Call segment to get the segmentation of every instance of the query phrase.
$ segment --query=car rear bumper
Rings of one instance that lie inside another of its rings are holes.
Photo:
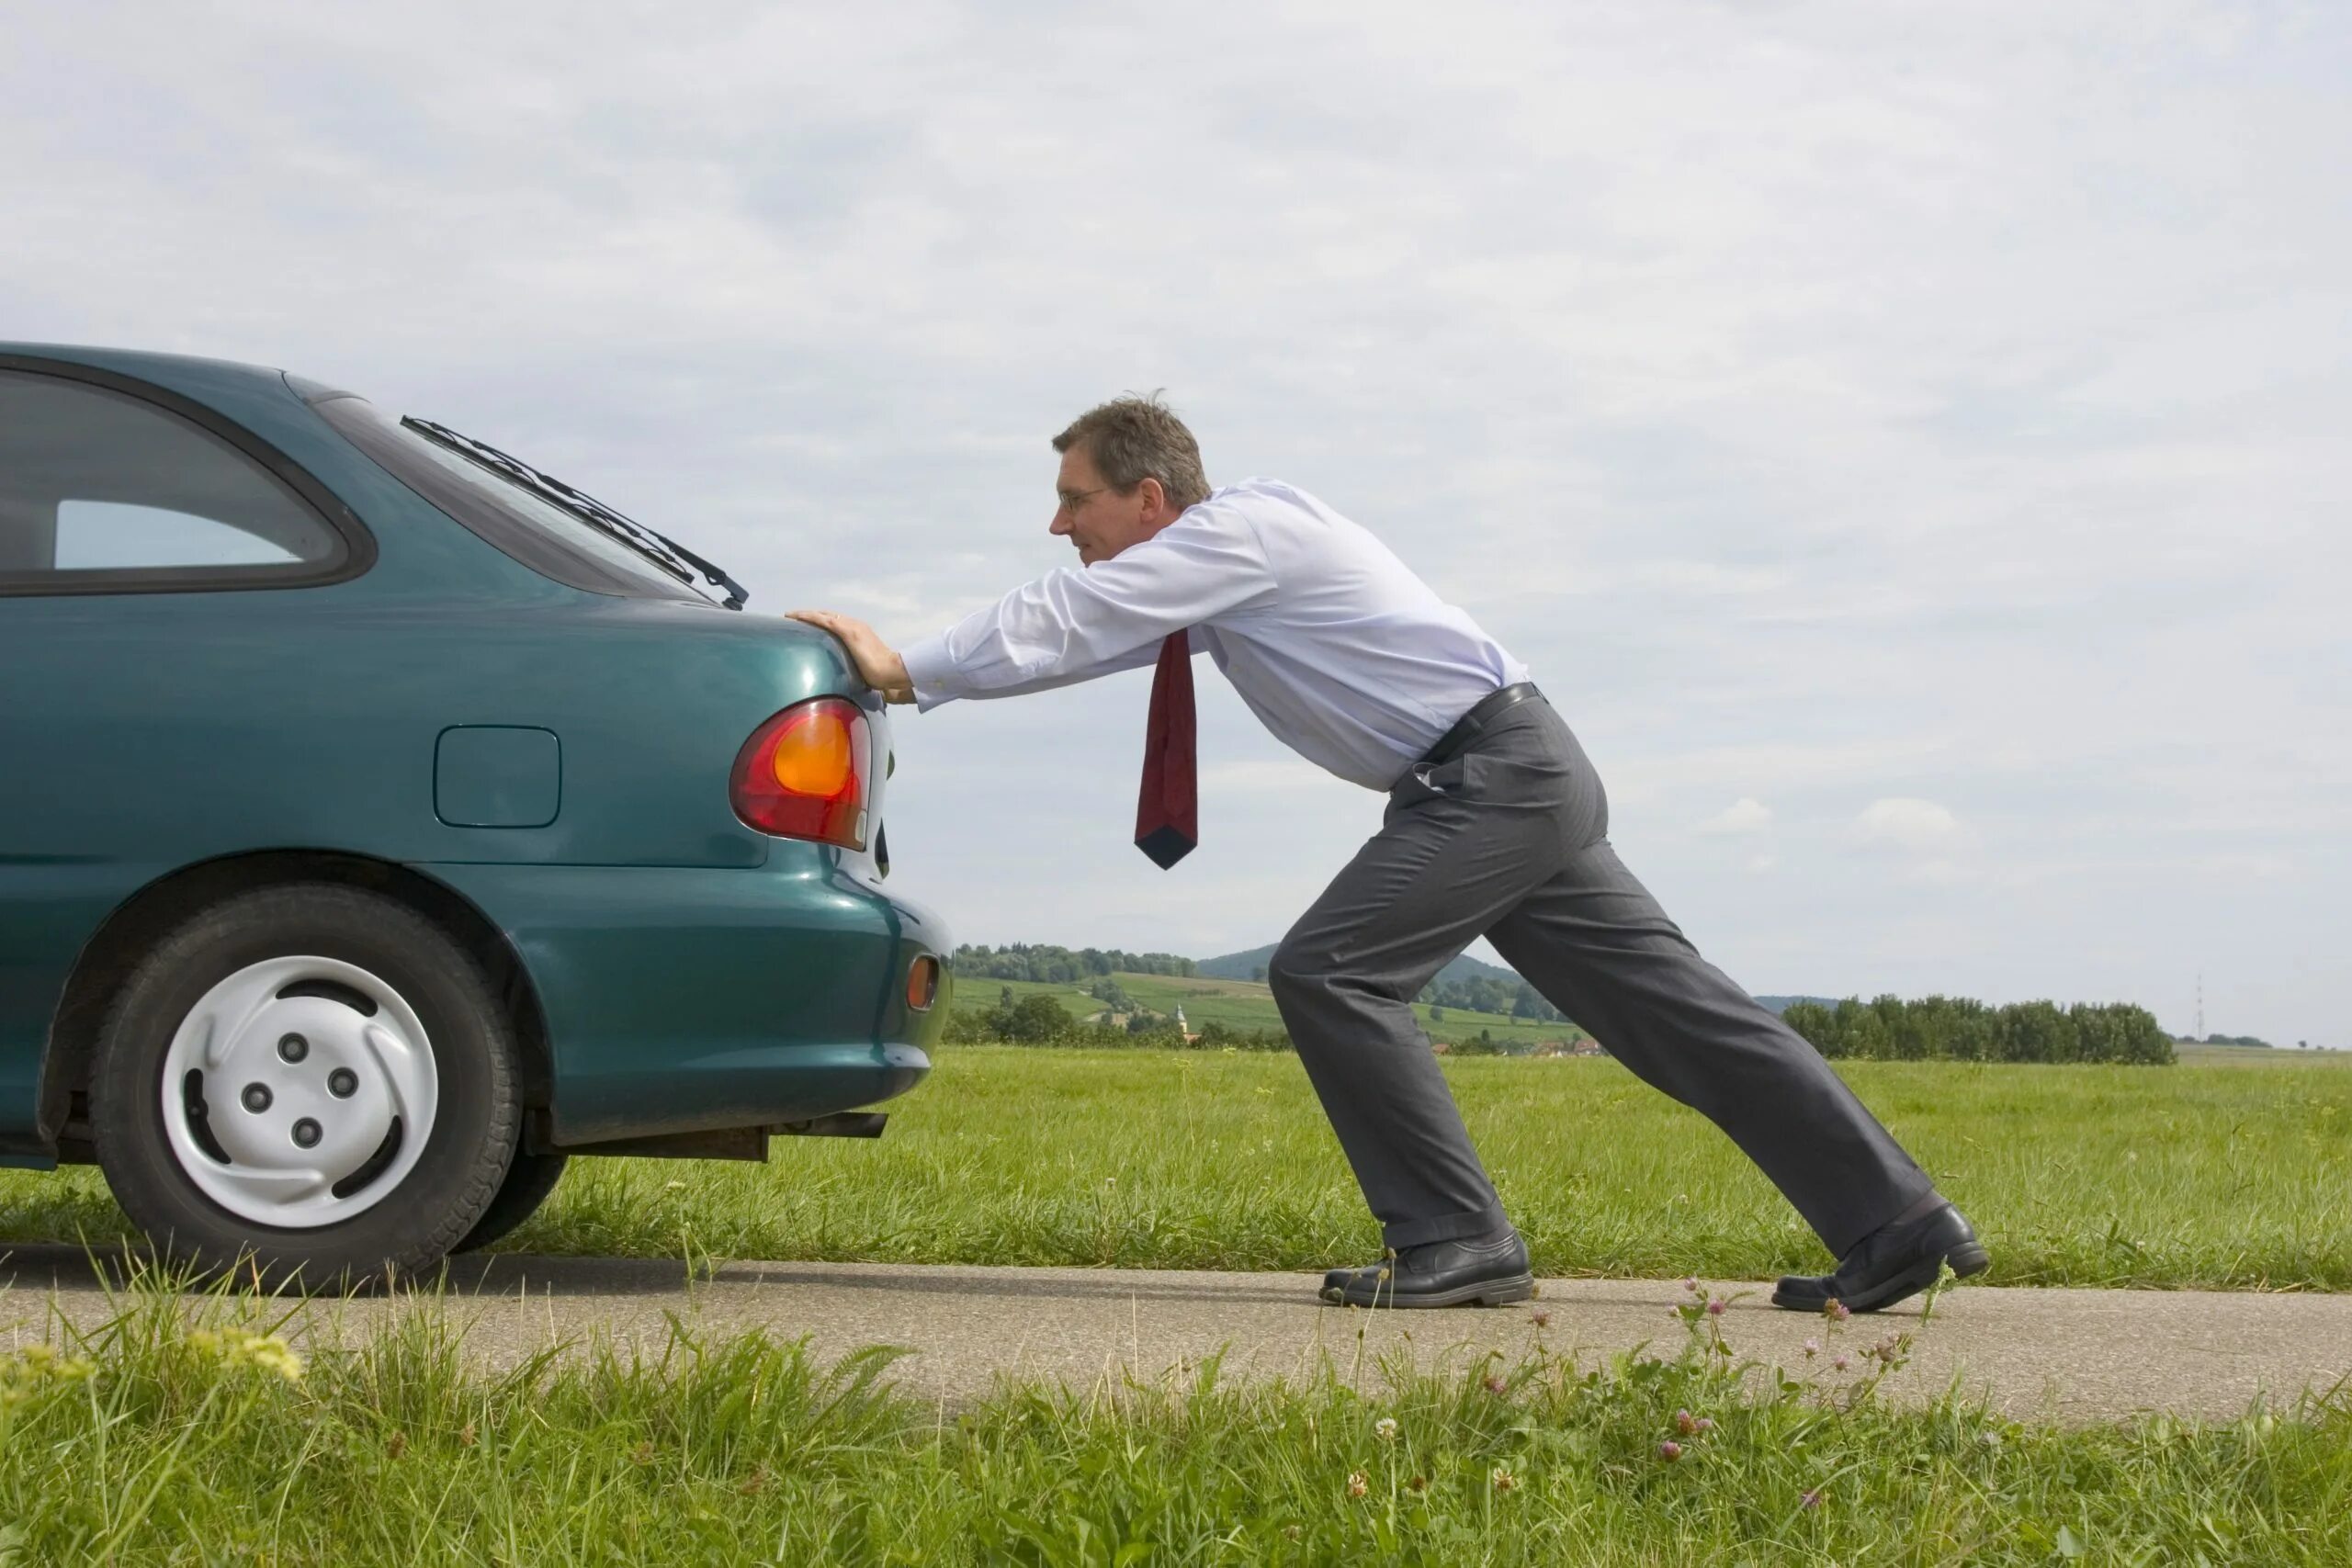
[[[851,873],[831,852],[789,844],[763,870],[437,863],[416,867],[466,897],[504,932],[533,984],[547,1023],[552,1074],[549,1134],[556,1146],[798,1121],[874,1104],[910,1089],[925,1074],[949,1005],[946,931],[935,916]],[[909,967],[925,954],[942,961],[941,992],[926,1010],[909,1006]]]

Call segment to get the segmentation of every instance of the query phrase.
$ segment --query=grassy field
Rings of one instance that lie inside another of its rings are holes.
[[[2290,1049],[2211,1045],[2189,1043],[2176,1043],[2176,1055],[2180,1065],[2250,1066],[2345,1064],[2352,1063],[2352,1052],[2312,1052]]]
[[[1140,1005],[1160,1014],[1171,1014],[1180,1003],[1193,1031],[1214,1020],[1241,1030],[1280,1030],[1283,1025],[1270,991],[1264,983],[1120,973],[1111,977]],[[1427,1004],[1414,1004],[1415,1014],[1433,1040],[1460,1041],[1488,1032],[1497,1044],[1521,1051],[1546,1041],[1572,1041],[1585,1037],[1574,1024],[1512,1020],[1509,1015],[1447,1009],[1443,1020],[1433,1020]],[[958,977],[954,1003],[959,1011],[980,1011],[996,1005],[1002,988],[1011,987],[1016,1000],[1032,994],[1048,994],[1081,1021],[1102,1010],[1102,1003],[1089,995],[1085,985]]]
[[[2073,1430],[2009,1421],[1952,1395],[1924,1410],[1883,1407],[1865,1370],[1824,1386],[1774,1382],[1716,1350],[1696,1304],[1687,1345],[1587,1373],[1550,1351],[1434,1378],[1365,1372],[1298,1386],[1218,1387],[1211,1367],[1188,1385],[1077,1391],[1014,1384],[970,1410],[916,1404],[886,1386],[887,1348],[825,1368],[775,1340],[679,1341],[654,1361],[588,1351],[496,1376],[468,1369],[449,1318],[426,1315],[369,1344],[313,1357],[266,1337],[277,1305],[137,1288],[107,1328],[0,1348],[0,1562],[368,1564],[773,1563],[2032,1563],[2069,1562],[2334,1564],[2352,1560],[2352,1392],[2219,1425],[2159,1418]],[[512,1247],[554,1252],[1297,1268],[1371,1255],[1376,1238],[1295,1059],[1285,1055],[955,1048],[876,1143],[781,1140],[768,1167],[583,1161]],[[1857,1063],[1849,1077],[1986,1232],[1999,1280],[2352,1289],[2352,1062],[2248,1063],[2252,1053],[2168,1069]],[[1714,1131],[1605,1060],[1470,1059],[1446,1070],[1544,1270],[1751,1277],[1822,1261],[1815,1247]],[[118,1236],[121,1218],[90,1173],[0,1173],[0,1237]],[[1883,1326],[1845,1325],[1858,1352]]]
[[[0,1563],[368,1565],[1135,1563],[2157,1563],[2336,1564],[2352,1559],[2352,1409],[2339,1398],[2211,1425],[2163,1419],[2071,1430],[2014,1423],[1950,1397],[1925,1411],[1883,1406],[1865,1377],[1819,1394],[1748,1377],[1694,1324],[1683,1348],[1579,1374],[1569,1358],[1541,1351],[1513,1367],[1484,1362],[1453,1376],[1222,1389],[1208,1367],[1191,1384],[1080,1393],[1016,1386],[966,1412],[914,1404],[880,1383],[887,1350],[819,1369],[793,1344],[679,1340],[654,1364],[593,1353],[493,1377],[467,1371],[446,1319],[426,1315],[368,1346],[316,1358],[213,1314],[190,1332],[179,1299],[139,1292],[121,1319],[84,1343],[0,1352]]]
[[[594,1254],[1238,1269],[1315,1269],[1377,1255],[1378,1236],[1295,1058],[1284,1054],[959,1047],[943,1050],[931,1079],[894,1105],[881,1141],[777,1139],[766,1166],[627,1160],[580,1161],[546,1208],[505,1244],[514,1250]],[[1845,1076],[1979,1226],[1994,1252],[1992,1282],[2352,1290],[2352,1062],[2302,1055],[2296,1065],[2143,1067],[1846,1063]],[[1813,1236],[1716,1129],[1603,1059],[1468,1058],[1445,1067],[1483,1154],[1542,1270],[1559,1275],[1764,1277],[1828,1262]],[[121,1236],[125,1224],[93,1171],[0,1174],[0,1241]]]

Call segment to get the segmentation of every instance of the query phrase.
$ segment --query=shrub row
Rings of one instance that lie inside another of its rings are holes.
[[[1198,972],[1195,960],[1168,953],[1139,953],[1093,948],[1072,950],[1057,945],[1015,943],[998,948],[970,944],[958,947],[952,961],[956,974],[965,978],[1012,979],[1046,983],[1068,983],[1120,972],[1192,978]]]
[[[1240,1030],[1213,1020],[1204,1024],[1189,1043],[1175,1028],[1171,1020],[1154,1014],[1136,1014],[1124,1026],[1077,1020],[1051,996],[1035,994],[1015,1000],[1007,994],[987,1011],[951,1011],[942,1037],[948,1043],[1011,1043],[1068,1046],[1270,1050],[1292,1050],[1288,1035],[1280,1029]]]
[[[1933,996],[1913,1001],[1886,994],[1867,1002],[1851,997],[1831,1006],[1804,1000],[1789,1005],[1782,1019],[1826,1057],[1876,1060],[1952,1060],[2021,1063],[2097,1063],[2170,1065],[2176,1060],[2173,1040],[2147,1010],[2130,1004],[2058,1006],[2047,999],[1994,1007],[1973,999]],[[1006,990],[992,1009],[951,1012],[942,1038],[948,1043],[988,1043],[1068,1046],[1292,1050],[1293,1043],[1282,1029],[1243,1030],[1212,1020],[1188,1043],[1165,1016],[1137,1011],[1123,1025],[1077,1020],[1052,996],[1034,994],[1015,1000]],[[1485,1038],[1453,1043],[1450,1054],[1473,1055],[1503,1049]]]
[[[2030,1063],[2103,1063],[2168,1066],[2177,1060],[2171,1037],[2145,1009],[2131,1004],[2076,1004],[2064,1009],[2046,999],[1993,1007],[1977,1000],[1932,996],[1911,1002],[1885,994],[1867,1002],[1850,997],[1831,1007],[1805,1000],[1791,1004],[1781,1017],[1826,1057],[1886,1060],[1954,1060]]]

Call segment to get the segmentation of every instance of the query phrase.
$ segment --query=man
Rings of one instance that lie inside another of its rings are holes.
[[[1534,1290],[1526,1248],[1504,1214],[1409,1003],[1440,969],[1482,933],[1554,1005],[1596,1034],[1634,1073],[1716,1122],[1774,1181],[1841,1262],[1832,1275],[1782,1278],[1772,1299],[1784,1308],[1876,1310],[1932,1284],[1944,1262],[1965,1277],[1988,1263],[1973,1230],[1809,1044],[1702,958],[1610,848],[1604,790],[1577,740],[1513,659],[1461,610],[1443,602],[1371,535],[1303,491],[1264,479],[1211,491],[1192,434],[1158,400],[1125,397],[1087,412],[1051,443],[1061,456],[1053,535],[1070,538],[1080,558],[899,653],[858,619],[820,611],[794,614],[839,636],[871,685],[918,706],[1040,691],[1158,661],[1137,843],[1165,867],[1193,845],[1191,654],[1204,650],[1274,735],[1334,774],[1388,795],[1384,824],[1277,947],[1267,975],[1283,1021],[1385,1236],[1382,1261],[1327,1274],[1321,1296],[1334,1304],[1431,1306],[1525,1300]]]

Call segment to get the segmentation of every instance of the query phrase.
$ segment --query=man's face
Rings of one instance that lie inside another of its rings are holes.
[[[1069,537],[1078,549],[1081,565],[1090,566],[1114,558],[1130,547],[1154,535],[1166,521],[1159,485],[1148,478],[1130,495],[1119,496],[1102,477],[1080,442],[1062,454],[1057,483],[1058,503],[1049,529],[1053,535]]]

